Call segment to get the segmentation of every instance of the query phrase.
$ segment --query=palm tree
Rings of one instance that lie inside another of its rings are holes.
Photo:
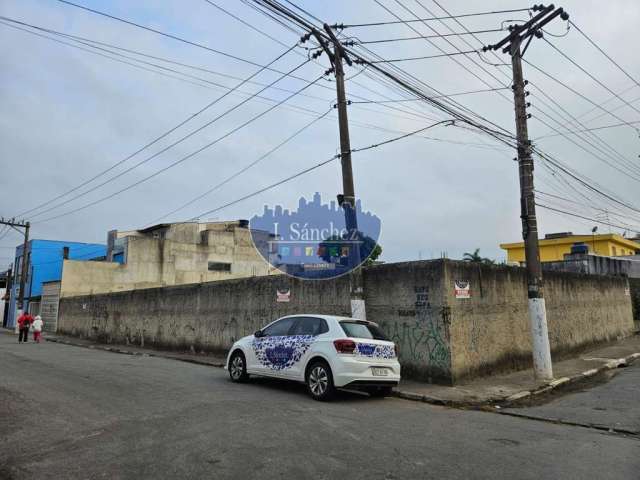
[[[464,261],[475,263],[481,263],[491,265],[495,263],[495,261],[491,259],[483,257],[479,254],[480,250],[479,248],[476,248],[473,253],[467,253],[469,252],[464,253],[463,258]]]

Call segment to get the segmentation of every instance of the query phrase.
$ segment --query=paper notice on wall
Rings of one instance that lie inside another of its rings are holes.
[[[455,298],[460,299],[471,298],[470,282],[466,281],[456,280],[454,283]]]
[[[630,289],[631,288],[627,287],[625,289],[625,294],[626,296],[630,296]]]
[[[286,290],[277,290],[276,295],[276,301],[279,302],[289,302],[290,300],[290,289]]]

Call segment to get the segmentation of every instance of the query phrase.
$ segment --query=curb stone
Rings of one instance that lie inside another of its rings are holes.
[[[594,376],[605,371],[628,366],[636,360],[640,358],[640,352],[628,355],[627,357],[610,360],[600,367],[587,370],[569,377],[562,377],[554,380],[534,390],[529,391],[527,390],[515,393],[505,398],[495,398],[482,401],[468,401],[446,400],[430,397],[427,395],[404,391],[400,389],[394,389],[393,393],[396,397],[408,400],[416,401],[459,408],[473,406],[488,406],[492,405],[498,409],[531,397],[544,394],[569,385],[588,377]]]
[[[167,354],[148,352],[140,352],[122,349],[114,347],[103,346],[92,344],[85,344],[73,342],[56,338],[45,338],[46,341],[84,348],[106,351],[114,353],[138,356],[163,358],[191,363],[219,368],[223,368],[225,366],[224,362],[216,361],[209,361],[190,358],[181,358],[180,356]]]

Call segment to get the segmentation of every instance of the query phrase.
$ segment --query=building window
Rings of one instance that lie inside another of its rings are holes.
[[[617,256],[617,250],[615,246],[612,246],[612,248],[613,256]]]
[[[229,263],[219,262],[209,261],[208,264],[208,270],[211,271],[231,272],[231,264]]]

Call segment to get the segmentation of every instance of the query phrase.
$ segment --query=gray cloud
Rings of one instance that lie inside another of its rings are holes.
[[[0,214],[10,216],[46,201],[121,159],[220,95],[219,91],[185,83],[108,60],[0,25],[0,157],[2,161]],[[484,255],[501,258],[498,242],[519,240],[518,174],[513,151],[414,138],[354,155],[356,190],[366,207],[382,218],[384,257],[388,261],[440,255],[443,250],[454,257],[480,246]],[[208,150],[128,192],[87,210],[48,223],[34,223],[33,237],[103,242],[109,229],[140,227],[198,194],[255,159],[310,120],[310,116],[280,108]],[[53,2],[27,0],[0,3],[0,14],[58,30],[116,44],[243,77],[256,68]],[[201,1],[159,3],[155,2],[95,1],[87,4],[265,64],[284,48],[237,23]],[[330,118],[322,121],[254,168],[173,219],[184,219],[225,203],[337,153],[337,122]],[[563,4],[574,20],[638,79],[640,74],[636,51],[622,46],[634,44],[635,27],[640,22],[640,5],[633,0],[616,2],[616,9],[602,2],[572,0]],[[194,150],[269,107],[265,103],[251,102],[182,144],[100,190],[55,211],[60,213],[128,185]],[[299,196],[321,191],[325,200],[333,199],[342,186],[337,162],[274,190],[214,214],[218,218],[249,218],[267,202],[295,206]],[[634,182],[590,156],[563,138],[542,139],[539,145],[611,191],[635,204],[640,203]],[[352,146],[359,148],[395,135],[358,126],[366,122],[393,130],[412,131],[430,122],[407,115],[393,116],[378,106],[350,108]],[[401,66],[446,94],[487,87],[448,58],[406,63]],[[543,41],[535,41],[526,58],[599,103],[611,96],[555,53]],[[573,30],[564,38],[548,38],[618,92],[633,84]],[[323,19],[348,23],[391,19],[388,14],[373,2],[299,2]],[[458,99],[494,121],[513,130],[513,106],[493,92]],[[564,108],[577,115],[593,107],[525,66],[527,78],[560,101]],[[225,7],[285,42],[293,45],[296,37],[238,2],[224,2]],[[600,135],[637,164],[638,138],[630,128],[603,130]],[[446,0],[441,3],[453,13],[529,6],[527,2]],[[586,231],[593,223],[539,211],[541,231]],[[437,54],[437,50],[423,41],[375,47],[386,58]],[[442,140],[494,144],[490,140],[453,127],[440,127],[424,133]],[[332,102],[332,91],[314,87],[308,92],[325,100],[298,97],[290,103],[324,112]],[[360,75],[348,83],[348,93],[375,97],[360,84],[390,95],[396,94]],[[363,39],[413,35],[404,25],[356,32]],[[201,125],[245,97],[229,96],[193,125]],[[496,18],[480,17],[464,20],[470,29],[496,27]],[[534,118],[530,123],[531,137],[543,136],[549,130]],[[312,64],[301,69],[301,75],[311,80],[323,70]],[[280,69],[292,68],[301,58],[291,54],[277,64]],[[538,188],[549,189],[552,181],[539,167]],[[616,111],[627,120],[639,120],[639,115],[626,107]],[[201,73],[212,80],[232,87],[235,81]],[[289,79],[278,85],[293,90],[302,83]],[[16,234],[0,241],[4,246],[17,244]],[[550,33],[562,34],[562,22],[549,26]],[[640,87],[625,93],[627,100],[640,96]],[[264,72],[258,80],[271,82],[277,75]],[[443,14],[431,0],[422,2],[433,11]],[[500,80],[508,81],[495,67],[487,66]],[[617,123],[615,119],[604,117],[593,124]],[[485,73],[478,73],[494,87],[498,83]],[[483,36],[489,43],[501,37],[498,33]],[[402,11],[396,2],[385,1],[391,10]],[[271,90],[267,95],[282,99],[285,93]],[[463,49],[468,49],[458,38],[450,40]],[[438,44],[450,52],[453,47],[440,40]],[[419,12],[414,0],[403,3]],[[531,102],[541,107],[534,91]],[[605,104],[613,108],[620,104],[617,100]]]

